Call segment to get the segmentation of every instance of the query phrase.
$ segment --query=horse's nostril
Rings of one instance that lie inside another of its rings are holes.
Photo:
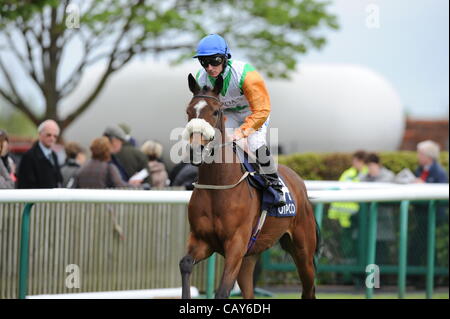
[[[203,137],[202,133],[197,132],[193,132],[195,133],[192,133],[190,138],[191,144],[197,145],[202,143],[204,137]]]
[[[202,162],[202,153],[204,146],[202,145],[192,145],[190,149],[190,162],[194,165],[200,165]]]

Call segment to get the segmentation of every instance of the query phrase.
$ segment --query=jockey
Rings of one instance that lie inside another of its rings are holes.
[[[286,205],[282,190],[282,185],[278,177],[276,167],[266,142],[266,134],[269,123],[269,117],[271,108],[269,95],[263,79],[259,73],[250,64],[235,60],[231,60],[231,54],[226,42],[222,37],[216,34],[210,34],[202,39],[197,46],[197,54],[193,57],[198,59],[203,68],[198,71],[196,79],[200,87],[206,86],[212,88],[217,77],[221,76],[224,81],[223,89],[218,96],[223,105],[225,117],[225,128],[235,130],[231,139],[236,140],[247,138],[249,148],[256,156],[261,168],[259,172],[273,189],[279,194],[279,200],[274,206],[281,207]]]

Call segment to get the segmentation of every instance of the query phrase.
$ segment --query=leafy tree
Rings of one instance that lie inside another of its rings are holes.
[[[255,66],[272,77],[287,77],[295,68],[298,57],[309,50],[322,48],[327,40],[317,33],[325,28],[338,29],[336,17],[327,12],[328,3],[316,0],[215,0],[211,1],[189,0],[131,0],[27,1],[8,0],[0,6],[2,16],[0,40],[0,67],[0,95],[11,105],[25,114],[33,123],[37,124],[50,117],[58,122],[63,131],[92,104],[111,76],[138,55],[169,53],[178,62],[191,56],[199,39],[209,33],[218,33],[223,35],[235,50],[246,53]],[[58,113],[58,108],[63,100],[74,91],[86,70],[96,63],[103,63],[104,68],[98,81],[92,84],[92,90],[80,105],[74,105],[71,113],[62,118]],[[36,114],[35,108],[37,100],[24,97],[17,75],[20,69],[41,98],[40,102],[45,110],[42,114]],[[78,61],[69,61],[73,69],[69,76],[63,77],[61,70],[62,63],[68,63],[66,52],[71,43],[78,43],[84,49]],[[9,63],[13,55],[15,63]]]
[[[11,110],[5,109],[7,108],[0,104],[0,110],[1,114],[0,119],[0,128],[6,131],[10,136],[29,137],[36,137],[37,135],[36,128],[34,124],[22,113],[16,110]]]
[[[6,22],[17,19],[22,18],[20,19],[28,20],[32,15],[32,14],[41,9],[46,5],[56,5],[57,0],[3,0],[0,4],[0,27],[4,26]]]

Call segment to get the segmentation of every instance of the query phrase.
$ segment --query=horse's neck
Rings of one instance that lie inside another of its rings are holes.
[[[208,164],[206,162],[199,167],[199,174],[198,178],[200,184],[221,185],[228,185],[236,183],[237,179],[241,177],[242,173],[240,161],[238,159],[237,154],[233,150],[231,146],[226,146],[218,150],[219,154],[220,162],[218,163],[213,162]],[[226,143],[225,121],[223,117],[223,113],[221,113],[218,128],[221,133],[221,143],[224,144]]]
[[[231,157],[226,158],[225,152],[222,154],[220,163],[216,163],[214,162],[209,164],[203,163],[199,168],[199,184],[224,185],[230,185],[236,183],[237,181],[242,175],[241,165],[236,154],[230,149],[226,150],[232,153],[232,160],[230,164]]]

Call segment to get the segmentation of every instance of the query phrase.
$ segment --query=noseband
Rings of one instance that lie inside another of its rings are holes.
[[[193,184],[194,187],[200,189],[221,190],[234,188],[250,175],[254,175],[254,172],[250,173],[246,171],[236,184],[228,185],[209,185],[194,183]],[[214,128],[218,130],[218,124],[222,122],[224,109],[222,104],[218,98],[213,96],[205,95],[194,95],[193,98],[208,98],[214,100],[220,104],[218,111],[219,112]],[[236,141],[232,141],[223,143],[215,146],[213,144],[211,148],[212,141],[209,141],[204,148],[204,152],[209,155],[214,148],[215,147],[220,148],[229,145],[233,145],[237,146]],[[225,134],[225,132],[222,133]]]
[[[220,104],[220,106],[218,110],[217,110],[219,113],[216,122],[214,126],[214,129],[219,129],[218,126],[221,121],[222,121],[223,115],[223,111],[224,111],[222,102],[217,97],[208,95],[194,95],[193,98],[207,98],[212,99]],[[210,154],[210,153],[214,147],[213,145],[211,149],[211,145],[212,141],[211,141],[205,146],[206,154]],[[230,141],[232,142],[227,142],[217,145],[216,147],[220,148],[226,146],[226,145],[230,145],[234,143],[234,141]],[[225,132],[221,133],[225,135]]]

